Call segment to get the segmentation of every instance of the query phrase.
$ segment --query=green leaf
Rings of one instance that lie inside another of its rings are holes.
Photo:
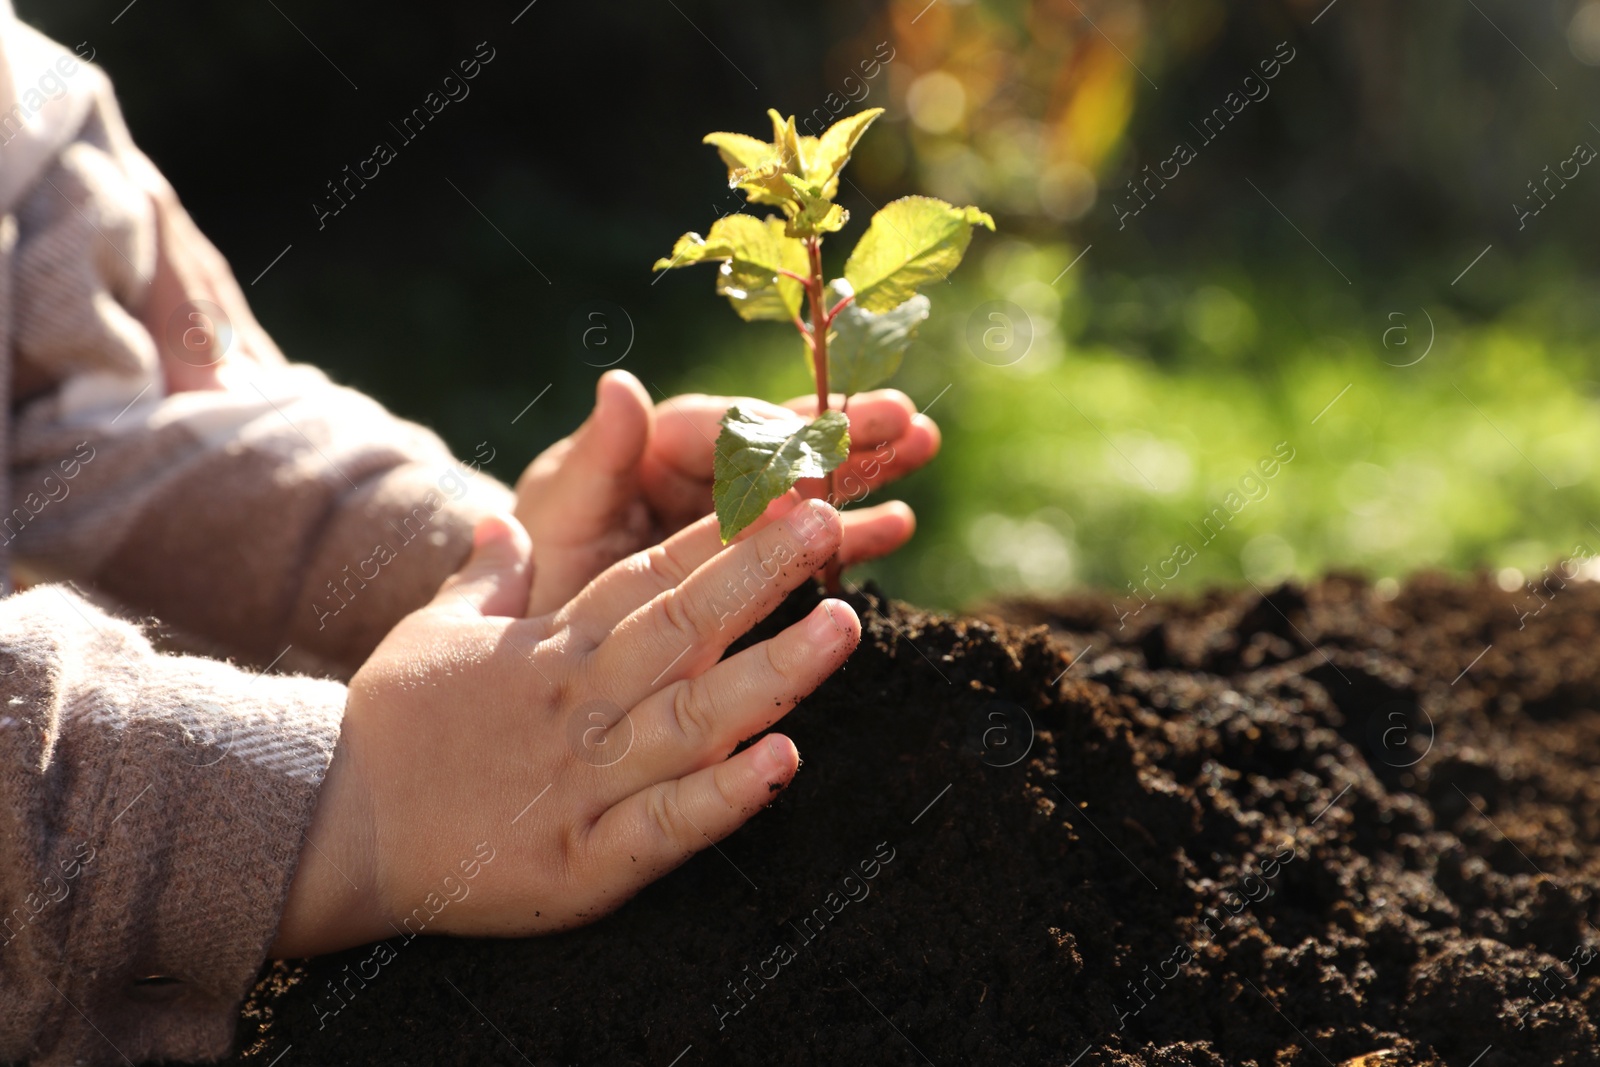
[[[690,232],[681,236],[675,243],[670,257],[659,258],[652,267],[653,272],[728,258],[732,253],[725,245],[709,242],[698,233]]]
[[[774,131],[773,145],[775,158],[779,161],[786,173],[803,175],[805,159],[794,117],[790,116],[786,120],[776,109],[768,109],[767,113],[773,125]]]
[[[705,135],[702,142],[717,147],[720,155],[730,172],[730,178],[733,171],[745,168],[757,168],[774,157],[773,146],[754,137],[742,134],[727,132],[716,132]]]
[[[809,422],[800,416],[763,418],[745,413],[737,404],[725,413],[715,449],[713,498],[724,544],[762,515],[770,503],[791,489],[799,478],[820,478],[843,463],[849,454],[848,418],[840,411],[827,411]]]
[[[728,132],[715,132],[705,136],[702,142],[715,146],[729,171],[729,187],[744,189],[750,202],[780,206],[788,201],[788,191],[781,178],[784,168],[775,145],[747,135]]]
[[[785,235],[785,220],[776,217],[762,218],[736,213],[716,220],[706,238],[690,232],[677,240],[671,258],[657,260],[654,271],[707,262],[722,262],[717,282],[717,293],[727,297],[737,313],[747,321],[764,320],[791,321],[801,310],[804,293],[800,282],[779,274],[780,267],[804,276],[809,270],[809,259],[802,241]]]
[[[993,218],[975,207],[957,208],[939,199],[910,195],[890,203],[876,213],[846,263],[844,274],[856,293],[856,302],[868,311],[884,312],[897,307],[914,295],[918,287],[943,280],[958,265],[970,241],[972,226],[981,224],[993,231]]]
[[[806,157],[805,177],[822,188],[823,195],[830,199],[836,196],[840,173],[850,158],[856,144],[869,126],[885,111],[881,108],[872,108],[840,120],[828,128],[818,139],[817,149]]]
[[[777,159],[770,159],[757,167],[733,171],[730,175],[730,186],[744,191],[749,202],[766,205],[786,207],[791,202],[791,194],[784,180],[786,173]]]
[[[821,187],[786,173],[783,178],[793,192],[795,199],[791,205],[786,205],[785,211],[790,217],[784,234],[791,237],[807,237],[840,230],[848,222],[849,212],[822,195]]]
[[[785,221],[777,216],[760,219],[736,214],[724,220],[743,219],[748,221],[739,225],[741,242],[733,258],[723,266],[717,281],[717,292],[727,298],[737,314],[747,321],[767,320],[789,322],[799,315],[804,299],[804,288],[798,280],[779,274],[780,268],[804,277],[809,271],[809,257],[802,242],[785,234]]]
[[[916,335],[918,326],[929,317],[930,301],[920,293],[884,313],[874,313],[853,302],[841,309],[833,319],[828,343],[829,389],[847,396],[876,387],[891,377],[898,369],[904,352]],[[834,299],[841,298],[850,291],[847,281],[837,280],[830,285]]]
[[[819,138],[798,135],[793,116],[786,118],[770,108],[768,114],[774,130],[774,140],[769,143],[747,135],[728,132],[715,132],[704,136],[703,142],[715,146],[728,169],[730,187],[743,189],[749,202],[789,208],[795,198],[784,180],[785,175],[805,177],[807,161],[816,157],[819,150]]]

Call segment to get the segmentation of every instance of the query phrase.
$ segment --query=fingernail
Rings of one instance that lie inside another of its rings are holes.
[[[474,551],[480,550],[493,539],[498,532],[497,527],[503,525],[503,521],[498,520],[498,516],[489,516],[480,520],[474,528],[472,546]]]
[[[809,499],[802,502],[793,509],[785,519],[789,526],[803,541],[809,541],[819,534],[826,526],[825,514],[832,510],[822,500]]]
[[[779,767],[787,761],[787,752],[786,747],[776,736],[768,736],[765,746],[768,760],[773,767]]]
[[[810,616],[808,628],[808,636],[813,643],[819,645],[832,645],[837,643],[847,632],[833,612],[832,601],[826,600]]]

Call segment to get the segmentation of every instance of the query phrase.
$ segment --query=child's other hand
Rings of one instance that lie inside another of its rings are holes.
[[[530,576],[528,538],[509,518],[482,521],[471,558],[428,605],[400,622],[353,679],[342,733],[272,951],[276,955],[311,955],[413,932],[517,936],[581,925],[602,916],[754,815],[797,773],[798,753],[788,737],[772,733],[730,758],[736,745],[768,728],[844,662],[860,639],[860,623],[849,605],[832,599],[778,635],[722,661],[724,650],[819,568],[841,543],[841,517],[821,502],[803,502],[751,528],[755,531],[723,549],[714,517],[695,523],[659,545],[611,567],[554,614],[522,620]]]
[[[732,403],[768,415],[816,412],[815,397],[798,398],[782,408],[761,401],[692,394],[675,397],[653,408],[643,385],[629,373],[613,370],[598,380],[596,408],[576,432],[538,456],[517,482],[517,516],[533,538],[535,570],[529,613],[552,612],[614,561],[651,544],[711,512],[712,463],[720,419]],[[838,503],[859,501],[873,490],[922,466],[939,451],[938,427],[897,390],[877,390],[852,397],[849,408],[852,441],[851,458],[834,476]],[[914,531],[914,516],[905,504],[890,502],[845,513],[841,555],[846,565],[884,555],[900,547]],[[802,483],[813,496],[820,493],[820,482]]]

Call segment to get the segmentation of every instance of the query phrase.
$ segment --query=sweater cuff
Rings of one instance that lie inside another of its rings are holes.
[[[45,714],[56,734],[39,783],[55,812],[53,851],[77,858],[72,922],[59,928],[59,956],[35,962],[60,994],[38,1043],[35,1063],[216,1058],[229,1049],[240,1003],[255,981],[278,926],[322,782],[338,740],[347,691],[340,684],[307,678],[253,675],[213,660],[157,655],[136,628],[104,615],[56,586],[25,593],[49,619],[59,673]]]

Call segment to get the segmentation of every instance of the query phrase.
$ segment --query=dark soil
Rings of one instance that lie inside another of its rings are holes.
[[[1386,603],[1357,578],[1148,606],[1122,630],[1102,597],[1003,606],[990,621],[929,615],[898,604],[862,611],[869,635],[847,667],[785,720],[806,761],[795,783],[741,833],[696,858],[599,925],[558,936],[511,942],[418,939],[338,1006],[328,987],[372,950],[273,968],[249,1003],[241,1028],[239,1062],[251,1064],[677,1064],[962,1064],[1095,1067],[1600,1064],[1600,911],[1594,892],[1600,869],[1600,585],[1569,584],[1519,630],[1530,597],[1424,575]],[[780,614],[792,620],[806,608],[799,595]]]

